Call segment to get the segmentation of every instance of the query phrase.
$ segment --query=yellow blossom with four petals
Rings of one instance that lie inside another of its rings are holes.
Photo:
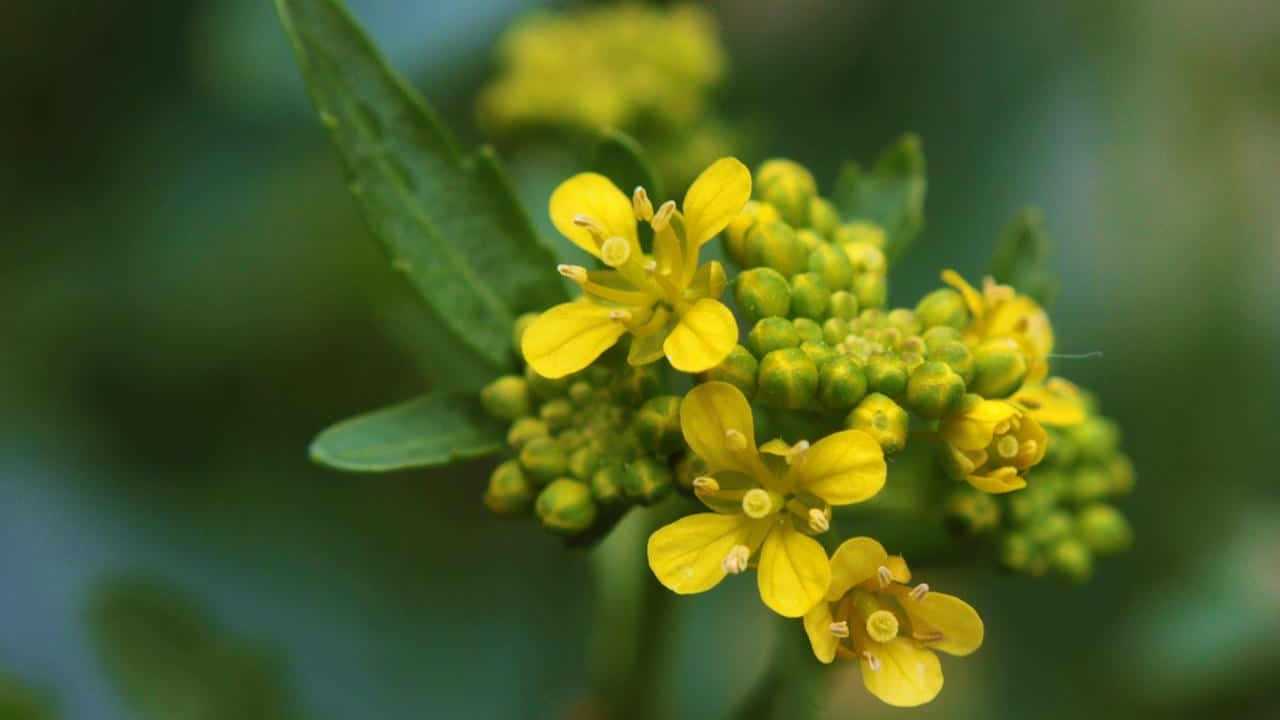
[[[958,411],[944,419],[939,425],[939,433],[946,443],[948,465],[953,471],[979,490],[994,494],[1002,494],[1026,487],[1025,473],[1044,458],[1049,436],[1034,417],[1011,402],[985,399],[975,395],[966,395]]]
[[[694,387],[681,403],[681,428],[688,446],[707,465],[707,474],[694,479],[695,495],[714,512],[689,515],[656,531],[648,541],[648,564],[661,583],[675,593],[690,594],[709,590],[726,577],[756,565],[759,591],[765,604],[780,615],[799,618],[824,597],[832,575],[824,548],[811,536],[829,529],[831,506],[858,503],[875,496],[884,486],[887,470],[881,446],[869,435],[856,429],[834,433],[811,445],[802,441],[794,446],[774,440],[757,449],[750,406],[739,389],[725,382],[709,382]]]

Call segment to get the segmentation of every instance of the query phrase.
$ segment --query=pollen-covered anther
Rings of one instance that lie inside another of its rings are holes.
[[[658,265],[656,260],[650,259],[644,262],[642,266],[646,272],[653,273],[657,271]]]
[[[893,582],[893,575],[891,570],[885,566],[880,566],[877,570],[877,577],[880,587],[883,588],[887,587]]]
[[[920,583],[910,591],[909,596],[913,601],[921,601],[928,593],[930,589],[927,583]]]
[[[720,485],[713,477],[707,476],[697,476],[692,482],[692,486],[695,493],[701,495],[712,494],[720,491]]]
[[[888,643],[897,637],[900,628],[898,619],[893,613],[887,610],[877,610],[868,616],[865,624],[867,633],[874,641],[881,643]]]
[[[881,667],[881,663],[878,657],[869,651],[864,651],[862,654],[863,658],[867,661],[869,668],[874,672],[878,672]]]
[[[598,242],[603,240],[606,236],[607,232],[604,226],[592,217],[584,214],[578,214],[573,217],[574,224],[587,230]]]
[[[789,448],[785,458],[788,465],[796,463],[803,459],[805,453],[810,447],[810,443],[806,440],[800,440]]]
[[[830,520],[826,513],[822,510],[817,508],[809,509],[808,516],[808,526],[811,531],[815,533],[826,533],[830,528]]]
[[[661,205],[654,214],[650,222],[652,229],[656,232],[661,232],[667,228],[676,209],[676,205],[674,201],[668,200]]]
[[[730,428],[725,431],[726,442],[729,448],[736,451],[746,450],[747,446],[747,440],[745,436],[740,430]]]
[[[840,621],[838,622],[832,622],[828,627],[830,634],[838,638],[848,638],[850,635],[850,627],[848,621]]]
[[[645,190],[642,186],[637,186],[634,191],[632,197],[634,213],[638,221],[646,222],[652,219],[654,215],[654,209],[652,203]]]
[[[756,519],[767,517],[774,510],[774,502],[767,491],[759,488],[753,488],[745,493],[742,500],[743,511],[749,517]]]
[[[557,266],[557,271],[563,276],[580,285],[586,283],[588,279],[588,272],[585,267],[568,264],[561,264]]]
[[[732,547],[726,555],[722,562],[722,567],[727,574],[739,574],[743,572],[748,568],[750,555],[750,549],[745,545],[738,544]]]
[[[605,264],[615,268],[624,265],[631,257],[631,245],[625,238],[618,236],[606,238],[600,247],[600,257]]]
[[[632,320],[632,314],[630,311],[623,309],[614,309],[609,312],[608,317],[613,320],[626,322]]]

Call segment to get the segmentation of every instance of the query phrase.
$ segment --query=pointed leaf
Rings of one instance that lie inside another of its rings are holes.
[[[1025,208],[1003,229],[991,261],[991,273],[997,281],[1011,286],[1045,306],[1052,302],[1059,287],[1059,280],[1048,266],[1047,257],[1050,246],[1050,240],[1044,226],[1042,213],[1037,208]]]
[[[924,224],[923,214],[926,191],[926,167],[920,139],[912,134],[906,134],[882,151],[873,169],[869,173],[853,162],[846,163],[837,180],[832,196],[845,221],[864,220],[879,224],[886,233],[886,255],[891,262],[900,257],[915,239]]]

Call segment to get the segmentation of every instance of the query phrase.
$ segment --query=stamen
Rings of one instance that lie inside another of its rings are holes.
[[[913,601],[921,601],[928,593],[930,589],[926,583],[920,583],[910,591],[909,596]]]
[[[642,186],[637,186],[633,193],[633,210],[637,220],[644,222],[653,218],[654,214],[653,206],[645,190]]]
[[[830,528],[830,520],[825,512],[816,508],[812,508],[808,513],[808,526],[811,531],[819,534],[827,532]]]
[[[725,557],[722,563],[722,567],[726,573],[735,575],[744,572],[748,567],[750,554],[750,550],[747,546],[739,544],[732,547]]]
[[[872,653],[868,651],[863,651],[862,656],[867,660],[869,668],[874,672],[878,672],[881,667],[880,659]]]
[[[731,449],[739,451],[746,449],[748,444],[745,435],[740,431],[736,429],[727,429],[725,433],[727,445]]]
[[[841,621],[839,622],[834,622],[829,625],[829,632],[834,636],[838,638],[848,638],[850,635],[850,629],[848,621]]]
[[[880,566],[877,570],[877,578],[881,588],[887,587],[892,583],[893,577],[892,571],[887,566]]]
[[[607,231],[603,225],[590,216],[583,214],[574,215],[573,222],[574,224],[589,231],[598,242],[604,239]]]
[[[912,638],[923,643],[934,643],[942,641],[945,637],[944,633],[937,631],[933,631],[931,632],[913,632]]]
[[[588,271],[583,267],[575,265],[563,264],[559,264],[556,269],[561,275],[580,285],[585,284],[588,279]]]
[[[997,435],[1003,435],[1008,433],[1011,426],[1010,422],[1007,420],[997,423],[994,429],[994,433]]]
[[[806,440],[800,440],[790,448],[785,458],[788,465],[793,464],[803,459],[805,453],[810,447],[810,443]]]
[[[899,623],[897,617],[891,612],[887,610],[877,610],[868,616],[865,624],[868,635],[878,643],[888,643],[897,637],[899,630]]]
[[[658,266],[656,260],[650,259],[645,261],[642,267],[647,272],[652,273],[656,272]]]
[[[713,477],[707,476],[699,476],[693,479],[692,485],[696,494],[712,494],[720,491],[720,485]]]
[[[770,495],[767,491],[759,488],[754,488],[745,493],[742,500],[743,511],[749,518],[760,519],[768,516],[774,508],[774,504]]]
[[[1011,435],[1005,435],[996,442],[996,453],[1005,459],[1011,459],[1017,456],[1019,451],[1019,444],[1017,438]]]
[[[626,239],[618,236],[614,236],[605,240],[600,247],[601,259],[605,264],[615,268],[619,267],[626,263],[631,254],[631,245]]]
[[[608,315],[609,319],[627,322],[632,319],[632,314],[630,311],[623,309],[616,309],[610,311]]]
[[[652,229],[656,232],[661,232],[667,228],[675,211],[676,206],[674,201],[668,200],[661,205],[654,214],[650,222]]]

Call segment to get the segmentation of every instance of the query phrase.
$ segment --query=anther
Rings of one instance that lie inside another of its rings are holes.
[[[913,601],[921,601],[928,593],[930,589],[927,583],[920,583],[910,591],[909,596]]]
[[[850,629],[848,621],[832,622],[828,628],[830,633],[837,638],[848,638],[850,635]]]
[[[676,208],[674,201],[668,200],[661,205],[654,214],[650,222],[652,229],[656,232],[661,232],[667,228],[674,213]]]
[[[864,651],[862,655],[866,660],[870,669],[874,672],[878,672],[882,666],[877,656],[868,651]]]
[[[650,259],[644,262],[642,268],[647,272],[652,273],[657,271],[658,265],[656,260]]]
[[[588,271],[583,267],[575,265],[565,264],[557,265],[557,271],[563,276],[580,285],[588,281]]]
[[[739,544],[732,547],[726,555],[722,563],[722,567],[726,573],[735,575],[743,572],[748,568],[750,554],[750,550],[747,546]]]
[[[574,215],[573,222],[574,224],[587,230],[599,241],[605,237],[606,231],[603,225],[590,216],[583,214]]]
[[[725,431],[726,441],[730,449],[739,451],[747,449],[747,440],[744,434],[739,430],[730,428]]]
[[[632,315],[630,311],[623,309],[616,309],[610,311],[608,315],[609,319],[626,322],[632,320]]]
[[[743,510],[746,515],[754,519],[760,519],[768,516],[774,508],[774,502],[767,491],[759,488],[755,488],[746,492],[742,499]]]
[[[877,578],[881,588],[887,587],[892,583],[893,577],[892,572],[887,566],[880,566],[877,570]]]
[[[696,494],[712,494],[720,491],[720,485],[713,477],[707,476],[697,476],[691,483]]]
[[[810,443],[806,440],[800,440],[790,448],[786,456],[786,461],[788,465],[793,464],[803,459],[805,453],[810,447]]]
[[[632,199],[634,214],[639,221],[648,221],[654,217],[654,209],[645,189],[641,186],[637,186],[634,191]]]
[[[631,253],[631,245],[626,239],[619,236],[614,236],[604,240],[600,247],[601,259],[605,264],[615,268],[624,265],[630,257]]]
[[[819,534],[827,532],[830,528],[830,520],[825,512],[817,508],[809,509],[808,516],[808,526],[811,531]]]
[[[994,428],[994,433],[997,435],[1003,435],[1009,432],[1011,424],[1007,419],[996,424]]]
[[[930,632],[913,632],[912,638],[923,643],[934,643],[942,641],[945,637],[944,633],[937,631]]]

